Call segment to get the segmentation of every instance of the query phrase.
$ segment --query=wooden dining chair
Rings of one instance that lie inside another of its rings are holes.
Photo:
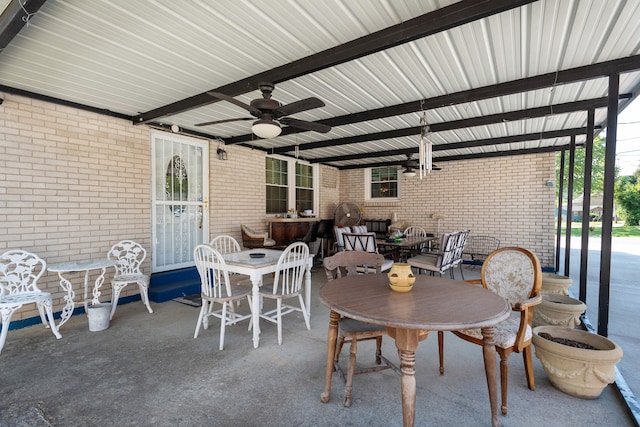
[[[383,356],[381,351],[382,337],[387,334],[384,326],[367,323],[345,317],[341,317],[338,322],[338,333],[334,361],[334,368],[340,375],[345,382],[345,388],[344,407],[350,407],[352,402],[353,375],[374,372],[390,368],[397,369],[390,361]],[[385,260],[383,255],[361,251],[342,251],[332,256],[324,258],[323,262],[328,282],[346,275],[356,275],[363,271],[371,273],[380,273],[382,265]],[[357,342],[375,339],[376,343],[376,366],[356,369]],[[350,348],[348,365],[346,377],[340,366],[339,357],[345,343],[350,343]],[[384,360],[385,364],[381,365]]]
[[[225,254],[239,252],[242,250],[240,245],[236,239],[231,236],[227,235],[220,235],[215,237],[210,241],[209,245],[215,249],[223,255]],[[229,273],[229,278],[232,285],[244,283],[251,283],[248,275],[233,273]]]
[[[342,233],[344,244],[344,251],[361,251],[371,253],[380,254],[376,241],[376,235],[374,232],[360,233],[348,233]],[[393,264],[393,260],[384,258],[384,254],[382,254],[384,259],[381,269],[382,272],[389,270]],[[392,253],[388,254],[392,256]]]
[[[507,415],[508,356],[513,352],[522,353],[524,362],[527,384],[529,389],[535,390],[535,384],[531,351],[532,331],[531,325],[534,307],[542,302],[540,294],[542,279],[541,267],[538,259],[534,253],[526,249],[517,247],[505,247],[497,250],[488,255],[482,267],[480,283],[485,288],[503,297],[512,306],[512,314],[508,319],[495,325],[495,347],[500,357],[500,371],[502,400],[501,409],[503,415]],[[480,328],[454,331],[455,335],[474,344],[483,345],[483,339]],[[440,373],[444,374],[444,338],[439,334],[439,345]],[[468,281],[473,284],[478,281]]]
[[[274,278],[272,284],[264,284],[260,289],[260,294],[261,298],[271,299],[276,301],[276,308],[272,309],[260,314],[260,318],[276,324],[278,331],[278,345],[282,344],[282,316],[295,312],[301,312],[305,322],[307,330],[310,330],[309,314],[305,306],[302,294],[302,286],[303,284],[309,257],[309,248],[305,242],[294,242],[287,247],[280,256]],[[297,299],[299,307],[284,302],[291,299]]]
[[[246,298],[251,311],[251,297],[252,287],[248,284],[231,285],[225,261],[221,253],[207,244],[199,244],[194,249],[194,261],[201,280],[201,292],[202,304],[193,338],[198,338],[200,326],[208,329],[209,317],[215,317],[220,319],[220,327],[219,350],[223,350],[226,326],[231,325],[243,320],[251,319],[252,314],[238,314],[233,307],[233,302]],[[221,305],[220,310],[215,308],[216,303]]]

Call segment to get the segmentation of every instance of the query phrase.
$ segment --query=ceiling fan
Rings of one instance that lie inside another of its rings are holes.
[[[319,123],[297,119],[288,116],[296,113],[325,106],[324,102],[314,97],[307,98],[284,105],[270,97],[275,86],[268,82],[260,82],[259,87],[262,93],[262,97],[253,100],[247,104],[232,97],[218,92],[207,92],[212,96],[230,102],[247,110],[253,117],[218,120],[196,124],[195,126],[206,126],[228,122],[236,121],[255,120],[252,127],[252,132],[262,138],[272,138],[278,136],[281,132],[281,124],[305,130],[325,133],[330,131],[332,127]]]
[[[412,177],[416,176],[416,170],[419,169],[419,161],[412,158],[413,154],[411,152],[410,154],[406,154],[407,160],[401,163],[400,169],[404,168],[402,174],[407,177]],[[432,166],[432,170],[441,170],[442,168],[434,164]]]

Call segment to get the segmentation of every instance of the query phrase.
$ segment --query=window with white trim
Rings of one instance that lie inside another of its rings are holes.
[[[291,209],[301,212],[307,209],[314,210],[318,193],[316,188],[318,180],[316,167],[305,162],[294,159],[272,156],[266,156],[266,214],[284,214]]]
[[[395,166],[385,166],[381,167],[376,167],[365,169],[365,198],[368,200],[399,200],[400,195],[399,172],[398,168]]]

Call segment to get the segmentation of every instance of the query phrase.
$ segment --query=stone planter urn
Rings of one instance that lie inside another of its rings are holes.
[[[564,276],[553,273],[542,273],[542,281],[541,292],[551,293],[563,295],[568,295],[568,290],[572,283],[572,279],[568,276]]]
[[[573,396],[585,399],[594,399],[600,396],[604,388],[616,379],[615,365],[622,357],[623,351],[616,343],[605,337],[582,330],[558,326],[539,326],[534,328],[532,341],[535,349],[535,355],[540,361],[552,385],[561,391]],[[575,347],[575,342],[590,346],[595,349]],[[561,343],[545,338],[546,334],[565,342]]]
[[[565,295],[550,293],[541,293],[542,300],[541,303],[535,307],[533,315],[533,326],[544,326],[542,325],[575,327],[581,323],[580,316],[586,311],[586,306],[582,301]]]

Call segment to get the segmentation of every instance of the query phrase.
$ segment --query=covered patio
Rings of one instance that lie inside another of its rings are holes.
[[[535,252],[546,270],[559,271],[560,241],[553,226],[556,197],[555,158],[560,151],[570,164],[576,149],[589,149],[595,134],[608,129],[602,223],[611,221],[617,114],[637,97],[640,84],[640,3],[633,1],[496,0],[370,1],[137,1],[79,2],[56,0],[10,0],[0,3],[0,208],[0,251],[19,248],[32,251],[51,264],[104,258],[108,248],[121,239],[134,239],[149,251],[142,270],[151,274],[151,292],[178,295],[199,286],[193,275],[193,246],[225,233],[241,240],[241,224],[266,233],[271,219],[309,206],[317,219],[333,219],[336,207],[347,201],[358,205],[364,218],[385,220],[394,217],[436,233],[461,229],[498,238],[503,246],[523,246]],[[89,334],[82,314],[71,317],[57,343],[40,328],[36,309],[19,311],[1,358],[8,365],[21,364],[2,404],[3,411],[25,400],[64,425],[102,423],[144,424],[172,404],[180,419],[157,418],[160,425],[206,423],[212,393],[224,400],[219,419],[238,411],[249,426],[269,413],[271,425],[296,423],[398,425],[398,401],[389,402],[384,387],[397,387],[390,372],[366,378],[371,395],[347,411],[335,402],[321,406],[315,389],[326,337],[326,313],[315,298],[312,333],[290,324],[282,347],[266,344],[253,351],[241,334],[229,333],[228,349],[217,353],[204,339],[192,340],[192,308],[168,301],[173,296],[156,296],[153,315],[130,303],[117,310],[118,321],[103,334]],[[435,411],[418,410],[420,424],[443,424],[459,416],[462,424],[476,425],[487,409],[484,379],[473,374],[480,351],[450,338],[447,376],[438,377],[432,338],[420,350],[419,409],[438,399]],[[554,392],[537,366],[538,389],[534,394],[515,382],[522,365],[512,359],[510,395],[512,409],[504,424],[537,425],[533,414],[554,414],[545,423],[631,423],[623,402],[610,387],[599,401],[583,402]],[[600,265],[588,275],[601,278],[587,296],[597,299],[598,331],[608,332],[611,237],[604,226]],[[285,210],[272,209],[266,178],[270,162],[280,162],[290,169]],[[371,197],[372,168],[389,168],[397,183],[397,198]],[[273,83],[272,97],[292,115],[272,118],[248,104],[268,94]],[[66,304],[58,275],[48,272],[39,282],[51,295],[57,316]],[[295,176],[300,165],[308,170],[307,204],[298,209]],[[264,119],[282,131],[276,137],[260,138],[252,132],[251,122]],[[125,303],[139,299],[137,288],[127,287],[119,300]],[[586,291],[587,265],[580,269],[580,296]],[[48,386],[61,391],[53,401],[45,398]],[[365,409],[368,401],[383,409],[380,415]],[[542,396],[542,406],[532,406],[533,396]],[[315,293],[324,275],[314,274]],[[276,390],[291,393],[283,404]],[[241,411],[256,401],[258,412]],[[417,165],[424,176],[410,176]],[[106,400],[93,393],[102,387]],[[473,378],[468,389],[458,384]],[[290,414],[270,410],[288,407]]]

